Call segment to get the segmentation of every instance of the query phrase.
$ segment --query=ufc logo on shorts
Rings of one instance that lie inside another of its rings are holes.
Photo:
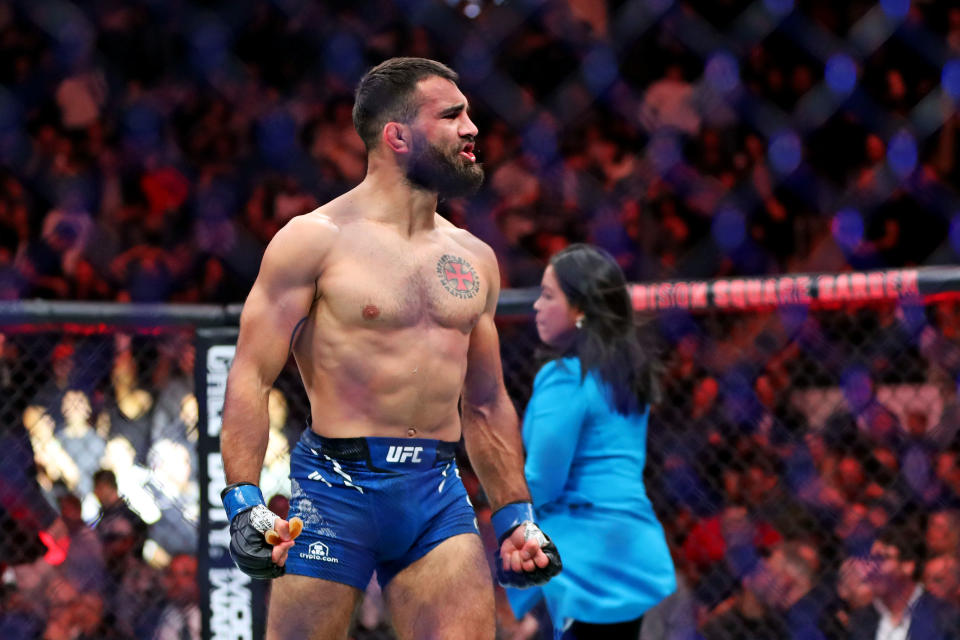
[[[410,462],[418,463],[421,462],[420,454],[424,448],[419,446],[415,447],[411,446],[390,446],[385,459],[389,462],[397,462],[404,463],[409,459]]]

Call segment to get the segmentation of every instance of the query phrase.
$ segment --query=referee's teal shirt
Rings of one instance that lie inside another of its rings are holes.
[[[597,624],[623,622],[636,619],[676,589],[675,573],[665,536],[646,493],[643,480],[649,410],[628,415],[618,414],[604,385],[593,371],[581,382],[581,366],[578,358],[549,361],[537,374],[523,421],[523,439],[526,451],[525,472],[540,527],[555,541],[564,564],[561,573],[542,587],[521,590],[507,588],[508,599],[518,618],[528,611],[540,598],[544,598],[555,627],[563,627],[568,619]]]

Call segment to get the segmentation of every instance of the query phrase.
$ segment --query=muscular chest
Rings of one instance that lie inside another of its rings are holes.
[[[391,328],[409,327],[425,322],[430,324],[470,332],[483,310],[490,285],[481,274],[476,256],[454,244],[431,243],[420,246],[412,245],[386,246],[375,241],[367,245],[353,244],[328,268],[321,278],[323,301],[329,311],[342,325]]]

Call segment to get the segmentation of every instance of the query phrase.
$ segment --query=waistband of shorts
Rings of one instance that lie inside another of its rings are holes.
[[[433,439],[413,438],[362,437],[342,438],[329,438],[318,434],[308,427],[301,436],[301,442],[317,454],[341,461],[366,462],[372,470],[399,471],[423,469],[454,460],[458,443]]]

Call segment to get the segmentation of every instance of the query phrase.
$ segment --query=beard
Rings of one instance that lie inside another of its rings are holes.
[[[421,150],[413,153],[406,170],[406,178],[412,185],[438,194],[441,199],[472,195],[478,190],[484,180],[484,171],[479,163],[471,163],[459,155],[459,146],[447,152],[418,136],[416,147]]]

